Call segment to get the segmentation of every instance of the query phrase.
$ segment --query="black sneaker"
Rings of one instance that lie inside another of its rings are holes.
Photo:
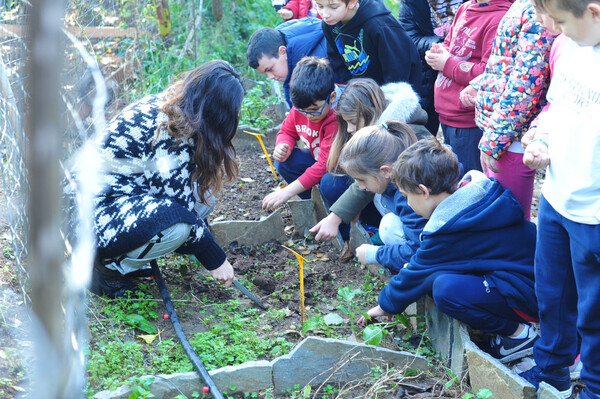
[[[98,262],[95,262],[94,265],[92,279],[92,283],[90,289],[91,292],[99,296],[106,296],[113,299],[121,297],[127,297],[129,292],[133,292],[138,288],[129,275],[123,275],[118,271],[109,269]]]
[[[561,398],[566,399],[570,397],[572,393],[571,380],[568,367],[561,368],[553,370],[542,370],[539,366],[534,366],[532,369],[518,375],[530,382],[537,390],[542,381],[552,386],[558,390]]]
[[[491,340],[488,348],[484,348],[489,354],[503,363],[509,362],[532,354],[535,341],[539,338],[539,333],[536,327],[532,325],[529,325],[528,337],[521,339],[517,339],[498,335]]]

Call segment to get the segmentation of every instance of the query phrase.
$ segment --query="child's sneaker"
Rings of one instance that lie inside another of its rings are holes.
[[[534,359],[530,357],[525,357],[527,358],[521,359],[523,360],[512,367],[512,371],[518,374],[522,373],[530,369],[536,365],[536,363]],[[574,361],[573,365],[569,366],[570,377],[572,381],[580,379],[580,375],[582,368],[582,363],[580,359],[580,355],[578,355]]]
[[[572,393],[571,381],[568,367],[566,367],[554,370],[543,370],[537,366],[535,366],[524,373],[518,374],[529,382],[537,389],[542,381],[552,386],[558,390],[561,398],[566,399],[570,397]]]
[[[532,354],[535,341],[539,338],[539,333],[536,327],[532,325],[528,325],[529,329],[527,337],[522,339],[510,338],[510,337],[498,335],[491,340],[489,347],[485,349],[488,353],[501,362],[506,363]]]

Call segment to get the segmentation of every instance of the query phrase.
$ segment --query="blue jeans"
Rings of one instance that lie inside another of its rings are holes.
[[[278,173],[282,176],[285,181],[289,184],[296,180],[311,166],[316,162],[308,149],[302,148],[294,148],[287,160],[283,162],[275,161],[275,167]],[[311,190],[306,190],[297,195],[302,199],[311,199]]]
[[[489,287],[489,293],[486,289],[483,276],[467,275],[443,274],[435,278],[432,289],[432,295],[438,309],[444,313],[479,330],[506,336],[513,334],[517,329],[518,325],[527,321],[517,314],[495,287]]]
[[[346,175],[333,175],[327,172],[322,178],[319,185],[319,190],[324,200],[325,204],[328,208],[343,194],[354,181],[352,178]],[[342,223],[339,227],[339,231],[344,241],[349,240],[350,230],[350,224]]]
[[[537,245],[535,259],[536,292],[540,311],[540,323],[542,335],[534,346],[534,357],[537,365],[543,369],[553,369],[570,366],[577,354],[578,331],[581,337],[581,358],[583,365],[581,379],[593,392],[600,393],[600,319],[598,308],[600,301],[600,225],[590,225],[574,222],[560,215],[542,196],[538,216]]]
[[[441,123],[444,139],[444,143],[450,145],[454,153],[457,155],[459,162],[463,164],[464,170],[466,172],[473,170],[482,171],[480,156],[480,151],[478,147],[479,142],[482,136],[482,130],[476,127],[472,128],[456,128]]]

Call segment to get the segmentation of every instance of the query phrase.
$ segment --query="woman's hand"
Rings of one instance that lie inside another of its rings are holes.
[[[380,306],[378,304],[378,306],[371,308],[367,313],[371,319],[378,318],[376,317],[386,316],[391,320],[392,315],[382,310]],[[363,316],[361,316],[359,320],[355,323],[359,326],[364,327],[367,325],[367,319]]]
[[[234,271],[232,266],[227,259],[225,260],[222,265],[215,269],[210,271],[211,276],[218,281],[223,284],[227,288],[231,286],[235,278]]]
[[[328,241],[332,240],[336,238],[339,230],[339,226],[343,221],[339,216],[334,213],[330,213],[329,215],[320,221],[308,231],[315,233],[315,240],[323,240]]]

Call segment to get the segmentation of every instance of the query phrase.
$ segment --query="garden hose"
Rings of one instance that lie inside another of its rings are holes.
[[[187,355],[199,373],[209,391],[214,399],[224,399],[224,397],[221,393],[198,356],[191,346],[178,319],[168,291],[156,260],[152,260],[150,263],[152,268],[153,274],[161,295],[174,329]]]

